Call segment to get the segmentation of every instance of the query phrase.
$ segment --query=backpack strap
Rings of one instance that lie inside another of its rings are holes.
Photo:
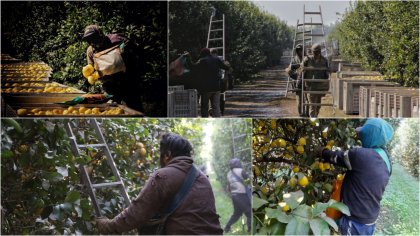
[[[374,150],[381,156],[385,163],[388,169],[390,175],[392,174],[392,170],[391,166],[387,153],[381,148],[375,148]]]
[[[193,184],[197,173],[197,169],[193,164],[187,175],[182,185],[175,196],[170,203],[166,208],[164,212],[168,216],[172,214],[179,206],[187,195]]]
[[[241,179],[233,170],[232,168],[231,172],[232,174],[235,178],[236,180],[237,178],[237,181],[241,182],[246,188],[246,186],[242,177]]]

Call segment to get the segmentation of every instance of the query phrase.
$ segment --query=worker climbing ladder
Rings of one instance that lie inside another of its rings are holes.
[[[96,192],[98,189],[111,188],[117,188],[124,200],[126,207],[130,204],[130,200],[110,150],[106,142],[98,123],[97,119],[79,119],[75,120],[68,120],[65,124],[65,128],[71,144],[73,154],[77,157],[81,157],[84,152],[94,149],[98,149],[102,151],[106,157],[107,164],[110,168],[113,175],[113,182],[94,183],[89,173],[88,166],[84,165],[85,166],[80,165],[79,170],[84,191],[90,196],[96,215],[99,217],[103,215],[100,206],[100,202],[96,196]],[[84,140],[83,143],[78,143],[78,140]]]

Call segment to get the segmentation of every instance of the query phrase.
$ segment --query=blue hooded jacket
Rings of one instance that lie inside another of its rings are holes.
[[[375,151],[375,147],[385,149],[386,144],[392,139],[393,133],[393,129],[385,120],[378,118],[373,118],[366,121],[362,127],[355,130],[359,132],[359,137],[362,142],[362,148],[353,148],[347,152],[341,151],[335,151],[323,150],[322,155],[323,159],[328,161],[333,164],[345,167],[344,159],[347,154],[351,165],[351,170],[347,170],[342,186],[341,193],[342,202],[348,206],[351,214],[348,218],[359,223],[366,224],[370,224],[375,222],[379,214],[380,208],[380,204],[385,188],[389,181],[390,173],[386,164],[382,157]]]

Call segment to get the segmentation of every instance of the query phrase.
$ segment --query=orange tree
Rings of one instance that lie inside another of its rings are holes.
[[[327,208],[336,209],[348,215],[350,210],[342,203],[331,200],[332,184],[338,174],[342,174],[346,171],[340,167],[325,163],[315,158],[314,151],[317,147],[323,147],[334,150],[347,150],[356,145],[360,145],[355,132],[355,128],[363,124],[362,120],[298,119],[267,120],[262,119],[253,121],[253,150],[254,162],[253,171],[254,177],[253,181],[254,189],[253,195],[254,227],[254,233],[263,234],[291,234],[306,235],[310,233],[315,234],[331,234],[331,228],[337,231],[337,223],[324,213]]]
[[[1,126],[1,176],[2,184],[1,188],[2,234],[98,234],[94,225],[94,212],[89,197],[82,190],[78,168],[79,165],[86,165],[91,179],[97,183],[113,180],[105,160],[104,153],[96,149],[88,149],[76,158],[71,151],[70,143],[64,128],[65,120],[55,119],[48,120],[28,119],[2,119]],[[115,162],[127,189],[131,200],[138,194],[151,172],[159,166],[159,137],[162,133],[170,131],[177,132],[191,140],[196,149],[200,149],[202,130],[200,122],[193,120],[155,119],[104,119],[99,121]],[[123,199],[114,189],[97,191],[97,195],[102,213],[110,218],[114,216],[123,208]],[[79,143],[96,143],[91,130],[83,128],[86,119],[74,119],[78,126],[76,138]]]

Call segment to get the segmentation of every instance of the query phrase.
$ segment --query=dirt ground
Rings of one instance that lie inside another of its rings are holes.
[[[285,66],[265,70],[259,73],[262,78],[257,80],[252,84],[238,85],[232,90],[226,92],[225,117],[241,117],[264,118],[299,118],[297,109],[296,96],[294,93],[290,92],[285,96],[287,80],[287,75],[284,70]],[[352,117],[357,118],[357,115],[347,115],[342,111],[331,107],[325,106],[320,109],[319,118],[329,118]],[[329,94],[322,99],[322,103],[332,103],[332,96]]]

